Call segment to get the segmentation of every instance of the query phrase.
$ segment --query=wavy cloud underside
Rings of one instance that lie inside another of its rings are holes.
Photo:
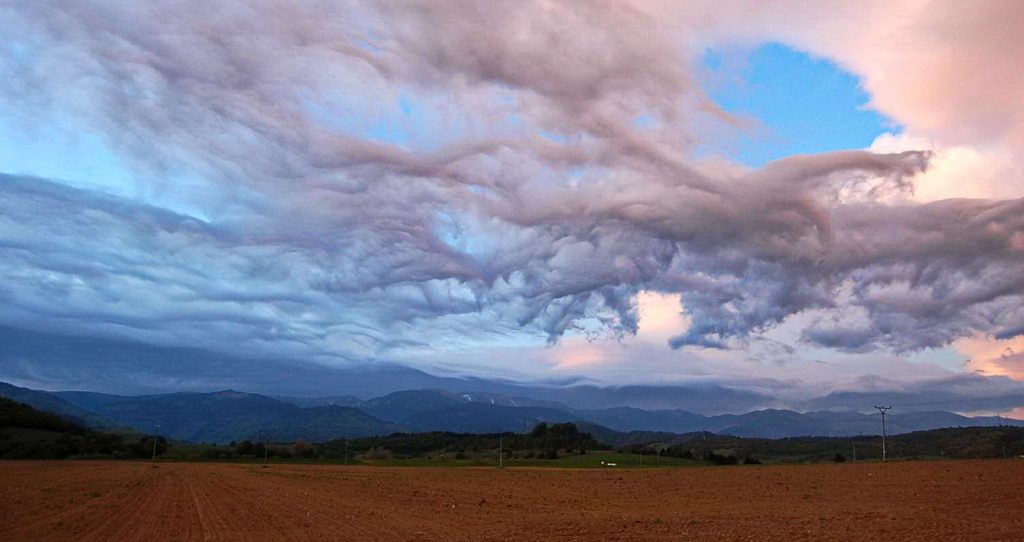
[[[89,186],[11,175],[0,176],[0,324],[129,337],[149,342],[357,361],[427,344],[446,345],[540,334],[555,342],[569,331],[613,336],[637,332],[636,294],[642,289],[677,294],[691,324],[669,341],[673,347],[732,348],[806,310],[821,315],[803,331],[802,341],[843,350],[917,350],[980,333],[1006,339],[1024,334],[1024,200],[951,199],[922,204],[910,199],[915,178],[929,169],[929,152],[882,154],[852,151],[786,158],[753,170],[711,159],[693,159],[707,132],[742,129],[744,122],[720,110],[701,92],[688,63],[700,53],[686,26],[665,24],[651,11],[620,3],[480,2],[360,2],[295,6],[278,3],[97,2],[90,4],[39,1],[8,4],[0,13],[0,36],[11,45],[0,59],[0,93],[29,132],[56,117],[70,118],[127,159],[139,179],[127,191],[142,198],[103,194]],[[192,178],[187,190],[166,179]]]

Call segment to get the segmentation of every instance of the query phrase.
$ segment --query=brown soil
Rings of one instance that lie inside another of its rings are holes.
[[[1024,540],[1024,460],[874,463],[833,465],[751,466],[634,470],[383,468],[364,467],[209,464],[160,464],[101,462],[0,462],[0,540],[154,541],[159,540],[859,540]]]

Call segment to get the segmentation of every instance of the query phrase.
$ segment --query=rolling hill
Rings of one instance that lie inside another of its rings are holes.
[[[31,405],[0,396],[0,459],[58,459],[70,457],[95,457],[118,458],[147,457],[153,447],[151,437],[135,434],[102,432],[93,430],[59,415],[37,409]]]
[[[680,409],[648,410],[632,407],[576,409],[554,401],[486,392],[453,392],[434,389],[404,390],[363,401],[349,395],[318,398],[277,398],[229,390],[210,393],[183,393],[131,396],[84,392],[43,392],[0,383],[0,395],[13,398],[94,428],[125,427],[149,434],[159,421],[161,433],[174,439],[213,443],[256,438],[263,431],[272,439],[317,441],[341,438],[385,435],[402,431],[447,431],[465,433],[523,432],[539,422],[575,422],[607,443],[622,445],[665,440],[668,436],[702,431],[750,438],[836,437],[879,434],[881,421],[877,414],[825,411],[757,410],[745,413],[707,416]],[[969,417],[947,412],[897,412],[889,416],[889,433],[896,434],[947,427],[1010,425],[1024,426],[1024,421],[993,417]]]
[[[212,393],[184,393],[131,397],[83,392],[55,392],[56,396],[82,409],[89,408],[95,415],[111,422],[147,432],[153,431],[156,423],[160,423],[160,433],[176,439],[197,442],[220,443],[245,439],[256,440],[262,431],[275,440],[326,440],[334,438],[385,434],[400,430],[400,426],[379,420],[355,408],[330,405],[305,408],[280,400],[256,394],[226,390]]]
[[[110,428],[110,423],[90,411],[62,398],[54,393],[29,389],[12,385],[0,381],[0,397],[5,397],[31,406],[38,410],[54,414],[78,424],[95,429],[105,429]]]

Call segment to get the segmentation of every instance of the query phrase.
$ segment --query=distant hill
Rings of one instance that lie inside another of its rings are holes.
[[[56,394],[83,407],[88,407],[105,419],[143,431],[153,431],[156,423],[160,423],[160,433],[179,440],[214,443],[257,438],[260,432],[266,432],[271,439],[290,440],[301,438],[307,440],[383,434],[400,430],[401,426],[381,421],[351,407],[326,406],[302,408],[293,404],[261,395],[227,390],[213,393],[184,393],[131,397],[79,392],[61,392]]]
[[[438,390],[410,390],[390,394],[361,403],[359,408],[375,417],[397,423],[414,431],[443,431],[461,433],[490,433],[524,431],[542,421],[557,422],[580,420],[580,416],[563,407],[533,406],[526,405],[550,405],[561,406],[556,403],[484,393],[454,393]]]
[[[31,406],[39,410],[58,415],[77,424],[96,429],[109,429],[112,424],[86,409],[82,408],[52,393],[15,386],[7,383],[0,382],[0,397],[5,397]]]
[[[647,431],[684,433],[698,430],[706,426],[709,418],[705,416],[684,410],[646,410],[630,407],[615,407],[604,409],[581,411],[587,419],[618,431]]]
[[[666,439],[665,435],[706,432],[756,438],[872,435],[880,433],[880,417],[876,414],[825,411],[803,412],[772,409],[708,416],[681,409],[648,410],[632,407],[574,409],[555,401],[487,392],[453,392],[435,389],[404,390],[363,401],[351,395],[316,398],[276,398],[231,390],[209,393],[182,393],[136,396],[126,396],[87,392],[42,392],[0,383],[0,396],[7,396],[94,428],[127,427],[150,434],[159,421],[163,436],[195,442],[226,442],[256,438],[261,431],[269,434],[271,439],[315,441],[349,437],[375,436],[404,431],[433,431],[467,433],[521,432],[540,422],[575,422],[603,441],[620,446]],[[992,417],[969,417],[947,412],[895,412],[888,417],[890,434],[949,427],[1008,425],[1024,426],[1024,421]]]
[[[298,413],[299,407],[258,395],[227,390],[213,393],[182,393],[138,397],[104,396],[97,394],[67,394],[61,395],[71,401],[80,401],[78,405],[91,407],[94,412],[105,419],[145,432],[152,432],[159,422],[161,434],[178,439],[196,442],[226,442],[241,437],[249,437],[269,421]]]
[[[271,398],[303,408],[327,406],[358,407],[363,401],[356,396],[348,395],[340,396],[304,397],[286,396],[270,396]]]
[[[513,407],[476,403],[467,403],[447,408],[420,413],[406,418],[403,424],[421,431],[443,431],[463,433],[481,433],[520,432],[528,430],[540,422],[566,422],[582,420],[579,416],[565,411],[539,407]]]
[[[880,416],[875,414],[823,411],[800,413],[788,410],[761,410],[738,415],[722,415],[709,417],[708,422],[699,429],[716,433],[748,437],[777,438],[807,436],[852,436],[881,434]],[[895,413],[888,416],[887,427],[890,434],[896,434],[950,427],[989,426],[1003,425],[1024,427],[1024,421],[993,417],[969,417],[947,412],[924,412]]]
[[[831,419],[816,419],[808,415],[788,410],[775,410],[769,409],[738,415],[729,414],[711,417],[699,429],[725,434],[747,437],[779,438],[789,436],[823,436],[829,434]]]
[[[879,434],[881,430],[880,415],[854,412],[821,411],[801,413],[789,410],[770,409],[753,411],[742,414],[728,414],[705,416],[682,410],[647,411],[640,409],[620,407],[608,409],[577,412],[582,417],[620,432],[643,431],[683,433],[702,431],[746,437],[777,438],[807,436],[847,436]],[[1024,427],[1024,421],[997,417],[969,417],[949,412],[934,411],[889,414],[887,422],[889,434],[896,434],[948,427],[991,426],[1003,425]]]
[[[91,412],[95,412],[113,404],[132,400],[143,396],[125,396],[83,391],[59,391],[55,392],[47,392],[49,395],[57,397],[77,407]],[[155,395],[148,397],[158,397]]]
[[[389,434],[407,430],[403,426],[377,419],[356,408],[331,405],[301,409],[290,415],[270,421],[262,426],[274,441],[291,441],[302,439],[311,442],[325,441],[342,437],[364,437]]]
[[[403,423],[412,416],[460,406],[469,402],[453,393],[437,390],[408,390],[391,393],[387,395],[363,402],[358,406],[363,411],[382,420],[398,423]]]
[[[641,445],[658,442],[665,442],[679,438],[679,434],[671,432],[647,431],[618,431],[590,422],[580,421],[575,423],[581,430],[592,434],[597,441],[616,447],[623,447],[635,445]]]
[[[95,431],[58,415],[37,409],[28,404],[0,396],[0,459],[58,459],[70,457],[95,457],[118,458],[148,457],[153,449],[153,437],[125,434],[118,434]],[[166,443],[160,440],[156,452],[161,453],[166,447]]]
[[[67,433],[77,435],[85,435],[89,430],[81,425],[52,413],[39,410],[25,403],[6,398],[0,396],[0,428],[8,428],[33,429],[57,433]]]

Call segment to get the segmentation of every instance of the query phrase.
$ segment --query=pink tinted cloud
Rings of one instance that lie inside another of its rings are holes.
[[[1013,0],[999,0],[966,3],[926,0],[843,2],[807,2],[783,0],[751,4],[744,2],[695,3],[694,9],[677,11],[671,7],[665,14],[693,27],[709,43],[744,42],[752,45],[768,40],[781,41],[832,60],[861,77],[873,107],[912,129],[938,138],[945,144],[987,144],[1011,141],[1021,145],[1024,134],[1024,74],[1019,60],[1024,54],[1024,4]],[[650,9],[665,9],[663,4],[650,3]]]
[[[753,44],[766,40],[780,41],[831,60],[859,76],[870,97],[870,106],[898,122],[914,140],[934,149],[960,149],[958,155],[948,160],[938,179],[919,178],[917,182],[938,184],[927,188],[931,198],[982,195],[986,197],[1020,197],[1024,192],[1024,73],[1020,60],[1024,55],[1024,3],[1013,0],[998,0],[966,3],[937,0],[908,0],[900,1],[830,2],[765,1],[754,5],[733,2],[707,16],[710,21],[701,28],[711,42],[742,41]]]

